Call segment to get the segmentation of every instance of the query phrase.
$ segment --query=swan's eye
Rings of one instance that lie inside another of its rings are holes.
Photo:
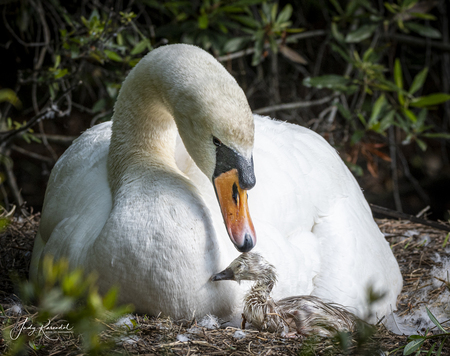
[[[222,145],[222,142],[217,138],[213,136],[213,141],[214,145],[218,146],[218,147]]]
[[[236,205],[238,204],[238,201],[239,195],[237,186],[234,182],[232,189],[232,197]]]

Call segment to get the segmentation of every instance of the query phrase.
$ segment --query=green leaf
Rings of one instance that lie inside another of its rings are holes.
[[[350,110],[346,109],[341,103],[337,103],[336,105],[340,114],[348,121],[351,121],[352,117]]]
[[[150,42],[147,38],[137,43],[134,47],[130,53],[131,55],[135,55],[140,53],[144,51],[146,49],[151,49],[150,44]]]
[[[320,89],[323,88],[327,88],[335,90],[346,91],[347,87],[350,82],[349,79],[339,75],[326,75],[324,76],[315,77],[313,78],[309,77],[304,79],[302,84],[308,87],[316,87]]]
[[[343,14],[344,12],[342,8],[337,0],[330,0],[330,1],[336,9],[339,14]]]
[[[437,345],[436,341],[432,346],[428,352],[426,356],[431,356],[436,345]]]
[[[448,333],[447,332],[442,326],[436,318],[426,306],[426,309],[428,316],[433,323],[444,333]]]
[[[447,101],[450,100],[450,96],[449,94],[441,93],[434,93],[436,94],[432,94],[413,99],[410,104],[410,106],[417,107],[424,107],[433,105],[437,105]]]
[[[423,19],[426,20],[432,20],[432,21],[436,20],[436,17],[430,14],[414,12],[410,12],[409,14],[417,18]]]
[[[287,4],[281,11],[278,15],[277,20],[276,22],[280,24],[289,20],[292,14],[293,10],[292,6],[291,4]]]
[[[387,129],[394,124],[394,122],[395,110],[390,110],[380,122],[380,125],[377,132],[381,134],[384,134]]]
[[[442,132],[443,133],[435,133],[427,132],[423,134],[422,135],[422,136],[430,138],[443,138],[447,140],[450,140],[450,134]]]
[[[444,249],[447,244],[448,241],[450,236],[450,231],[446,236],[446,237],[443,243],[442,248]]]
[[[412,6],[418,2],[418,0],[403,0],[403,1],[401,5],[403,9],[408,9],[412,7]]]
[[[66,68],[62,69],[59,69],[54,72],[54,76],[56,80],[57,79],[64,77],[67,73],[68,75],[68,69]]]
[[[333,43],[331,43],[331,46],[332,50],[340,54],[343,59],[347,62],[351,63],[355,63],[354,62],[346,52],[346,51],[339,46]]]
[[[408,92],[411,94],[413,94],[422,87],[426,79],[428,71],[428,67],[425,67],[424,69],[415,76],[410,88]]]
[[[348,43],[355,43],[360,42],[372,36],[372,35],[378,26],[379,25],[363,25],[363,26],[347,34],[345,41]]]
[[[426,151],[427,147],[427,144],[423,141],[417,138],[416,137],[416,142],[422,151]]]
[[[402,107],[402,111],[405,116],[412,122],[415,123],[417,122],[417,118],[415,114],[411,111],[409,109],[403,108]]]
[[[104,52],[109,59],[118,62],[122,62],[122,59],[117,53],[110,50],[105,49]]]
[[[379,121],[378,120],[378,119],[383,108],[386,104],[386,101],[385,96],[383,93],[376,101],[373,107],[370,119],[368,124],[369,128]]]
[[[397,12],[392,6],[392,5],[387,2],[384,3],[384,4],[387,10],[391,12],[392,13],[396,14]]]
[[[250,42],[251,38],[249,37],[236,37],[227,41],[224,46],[223,49],[224,52],[231,53],[235,52],[243,48]]]
[[[201,29],[206,29],[208,28],[208,24],[209,22],[207,14],[202,14],[198,19],[198,28]]]
[[[276,3],[273,3],[270,14],[269,21],[274,22],[275,22],[277,13],[278,11],[278,3],[274,2]]]
[[[395,83],[398,88],[403,89],[403,81],[401,64],[399,59],[398,58],[395,60],[394,71],[394,77]]]
[[[351,145],[353,145],[359,142],[365,135],[365,131],[363,130],[358,130],[354,132],[351,138]]]
[[[6,101],[10,103],[16,107],[16,108],[20,108],[21,107],[21,103],[19,99],[15,93],[12,89],[4,88],[5,89],[0,89],[0,102],[2,102]]]
[[[237,21],[248,27],[255,29],[259,28],[261,27],[260,23],[253,18],[249,16],[240,16],[236,15],[234,16],[230,16],[232,19]]]
[[[420,338],[422,339],[417,339],[408,343],[404,349],[403,354],[404,355],[409,355],[411,354],[421,347],[425,340],[425,338]]]
[[[441,353],[444,345],[447,338],[447,335],[442,341],[442,342],[436,354],[436,356],[441,356]]]
[[[422,36],[435,39],[440,39],[442,36],[440,32],[436,29],[432,27],[423,25],[416,23],[410,22],[405,23],[405,25],[408,29]]]
[[[339,42],[344,42],[344,38],[343,34],[339,32],[338,27],[336,22],[332,22],[331,25],[331,32],[334,38]]]
[[[117,287],[113,287],[109,289],[109,290],[103,298],[103,306],[108,310],[113,309],[116,303],[118,295],[118,289]]]

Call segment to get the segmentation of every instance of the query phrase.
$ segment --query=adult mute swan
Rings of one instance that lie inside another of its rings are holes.
[[[239,316],[246,286],[231,282],[214,283],[209,278],[239,254],[233,246],[242,252],[251,250],[259,239],[255,251],[260,251],[282,276],[274,290],[274,298],[312,294],[354,309],[362,316],[366,310],[366,291],[369,285],[387,294],[374,310],[380,317],[394,308],[402,283],[398,265],[386,241],[373,220],[370,210],[356,181],[332,147],[321,137],[308,129],[252,115],[245,95],[232,76],[208,53],[194,46],[178,44],[155,49],[142,59],[124,81],[118,97],[112,122],[100,124],[84,132],[63,155],[54,167],[48,184],[39,231],[35,243],[30,270],[30,278],[39,281],[41,277],[41,260],[46,253],[58,258],[65,256],[72,266],[83,266],[87,271],[95,270],[100,274],[99,287],[103,292],[113,285],[120,285],[120,301],[134,304],[138,311],[155,315],[161,313],[179,319],[211,313],[223,318]]]

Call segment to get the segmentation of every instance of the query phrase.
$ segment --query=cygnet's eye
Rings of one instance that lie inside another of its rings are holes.
[[[213,141],[214,145],[218,146],[218,147],[222,145],[222,142],[217,138],[213,136]]]

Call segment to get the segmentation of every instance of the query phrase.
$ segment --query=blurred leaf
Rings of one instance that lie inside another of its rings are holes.
[[[422,136],[429,138],[439,138],[450,139],[450,133],[423,133]]]
[[[447,333],[447,332],[442,326],[436,318],[431,312],[428,308],[427,306],[426,309],[428,316],[430,319],[443,333]]]
[[[416,142],[422,151],[426,151],[427,147],[427,144],[423,141],[418,138],[416,138]]]
[[[394,124],[394,122],[395,110],[390,110],[380,122],[380,125],[377,132],[381,134],[383,134],[388,128]]]
[[[344,42],[344,37],[342,33],[340,33],[336,22],[332,22],[331,25],[331,32],[334,38],[339,42]]]
[[[432,27],[423,25],[416,23],[412,22],[408,22],[404,24],[408,29],[422,36],[435,39],[440,39],[442,36],[440,32],[436,29]]]
[[[426,79],[428,71],[428,67],[425,67],[424,69],[415,76],[410,88],[408,92],[411,94],[413,94],[422,87]]]
[[[450,96],[449,94],[441,93],[434,93],[436,94],[432,94],[414,99],[411,101],[410,105],[416,107],[423,107],[440,104],[449,100],[450,100]]]
[[[396,84],[398,88],[403,89],[403,81],[401,64],[399,59],[398,58],[395,60],[394,71],[394,76],[395,84]]]
[[[136,44],[130,53],[131,55],[135,55],[140,53],[147,49],[150,50],[151,50],[151,45],[149,39],[144,39]]]
[[[227,41],[224,46],[223,49],[224,52],[231,53],[235,52],[243,48],[251,41],[251,37],[236,37]]]
[[[403,0],[402,5],[401,3],[402,8],[407,9],[411,8],[415,4],[419,1],[417,0]]]
[[[0,89],[0,102],[4,102],[6,101],[8,102],[17,108],[20,108],[22,104],[21,103],[21,102],[13,90],[6,88],[4,89]]]
[[[351,145],[353,145],[359,142],[365,135],[365,131],[363,130],[358,130],[353,133],[353,134],[350,141]]]
[[[292,14],[293,10],[292,5],[288,3],[280,12],[278,15],[277,19],[277,23],[281,23],[285,22],[289,20]]]
[[[208,24],[209,22],[207,14],[202,14],[198,19],[198,25],[199,29],[206,29],[208,28]]]
[[[315,77],[313,78],[309,77],[304,79],[302,84],[308,87],[316,87],[320,89],[323,88],[329,88],[329,89],[345,91],[347,87],[350,82],[350,80],[342,76],[338,75],[327,75],[323,76]]]
[[[260,23],[252,17],[248,16],[244,16],[234,15],[235,16],[231,16],[231,18],[245,25],[254,29],[260,28]]]
[[[409,342],[404,349],[403,355],[410,355],[422,346],[425,340],[424,336],[422,339],[419,339]]]
[[[379,25],[363,25],[363,26],[347,34],[345,41],[348,43],[355,43],[360,42],[372,36],[372,35],[378,26]]]
[[[304,64],[304,65],[308,63],[304,57],[294,50],[284,45],[280,45],[279,48],[280,52],[287,58],[292,61],[297,63]]]
[[[386,104],[386,101],[385,96],[383,93],[375,102],[372,111],[371,116],[368,123],[369,128],[377,122],[378,122],[378,119],[382,110]]]
[[[344,12],[342,8],[337,0],[330,0],[330,1],[334,7],[335,7],[339,14],[343,14]]]
[[[432,21],[436,20],[436,17],[430,14],[415,12],[410,12],[409,14],[414,17],[426,20],[432,20]]]
[[[402,107],[402,111],[407,118],[414,123],[417,122],[417,118],[415,114],[411,111],[409,109],[403,108]]]
[[[110,50],[105,49],[104,52],[109,59],[118,62],[122,62],[122,58],[115,52]]]

